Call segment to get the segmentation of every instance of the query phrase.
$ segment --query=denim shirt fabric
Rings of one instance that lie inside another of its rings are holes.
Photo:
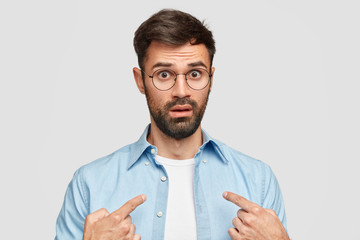
[[[164,167],[155,160],[157,153],[157,148],[149,144],[146,139],[150,126],[149,124],[138,141],[122,148],[107,156],[83,166],[76,171],[66,191],[64,202],[56,223],[56,235],[55,240],[65,240],[82,239],[85,219],[87,215],[101,208],[106,208],[110,213],[118,209],[127,201],[140,194],[146,194],[148,199],[131,213],[132,221],[136,227],[136,233],[140,234],[143,240],[159,240],[164,238],[168,193],[168,177]],[[277,181],[270,167],[264,163],[241,153],[210,137],[206,132],[202,131],[204,142],[195,156],[194,179],[194,195],[198,240],[211,239],[215,240],[230,239],[228,229],[233,227],[232,220],[236,215],[239,207],[232,203],[225,200],[222,196],[223,191],[231,191],[238,194],[263,207],[275,210],[282,223],[286,229],[286,218],[282,195]]]

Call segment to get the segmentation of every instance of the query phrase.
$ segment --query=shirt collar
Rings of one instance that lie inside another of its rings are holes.
[[[128,169],[134,164],[147,149],[151,148],[155,148],[157,147],[151,145],[147,140],[148,133],[150,130],[150,123],[145,129],[138,141],[133,144],[130,145],[130,160],[128,164]],[[200,147],[200,151],[207,147],[209,147],[209,145],[213,145],[214,151],[218,154],[220,158],[224,163],[228,163],[227,156],[227,151],[224,151],[225,144],[222,143],[210,137],[205,130],[202,129],[203,143],[204,144]]]
[[[148,131],[150,130],[150,123],[145,129],[138,141],[133,144],[130,145],[130,160],[128,164],[128,169],[133,165],[148,148],[152,146],[151,145],[147,140]]]
[[[228,163],[228,151],[225,150],[226,145],[223,143],[219,141],[214,139],[203,129],[202,128],[203,144],[200,148],[200,150],[203,150],[206,146],[207,148],[210,144],[212,145],[214,150],[218,155],[221,158],[219,159],[225,163]]]

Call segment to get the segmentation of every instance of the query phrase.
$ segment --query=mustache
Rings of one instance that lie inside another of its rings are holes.
[[[167,111],[171,108],[176,105],[183,105],[187,104],[191,105],[191,106],[194,110],[197,106],[197,103],[195,101],[188,98],[181,98],[179,99],[175,99],[169,102],[165,105],[165,110]]]

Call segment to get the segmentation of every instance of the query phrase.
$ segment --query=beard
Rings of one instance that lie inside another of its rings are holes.
[[[166,103],[164,107],[156,106],[155,100],[149,95],[145,87],[145,93],[149,110],[152,117],[155,123],[160,130],[166,135],[172,138],[177,139],[181,139],[186,138],[194,134],[199,127],[203,117],[207,104],[209,96],[210,89],[204,101],[199,104],[195,101],[188,98],[181,98],[175,99]],[[173,106],[178,105],[184,105],[189,104],[192,108],[194,114],[190,117],[185,117],[173,118],[169,116],[169,111]]]

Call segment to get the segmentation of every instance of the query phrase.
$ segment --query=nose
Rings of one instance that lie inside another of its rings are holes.
[[[176,80],[175,84],[172,89],[172,96],[175,98],[181,98],[190,97],[191,91],[186,81],[185,75],[183,74],[178,74]]]

